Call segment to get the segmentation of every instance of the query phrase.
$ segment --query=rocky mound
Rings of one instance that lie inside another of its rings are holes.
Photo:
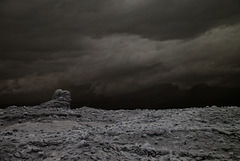
[[[71,99],[71,95],[69,91],[67,90],[57,89],[54,93],[52,97],[52,100],[49,101],[41,104],[40,106],[42,107],[49,108],[70,108]]]

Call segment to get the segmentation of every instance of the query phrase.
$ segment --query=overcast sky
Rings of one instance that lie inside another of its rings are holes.
[[[120,107],[124,105],[135,106],[149,106],[174,106],[181,105],[186,106],[203,105],[207,103],[218,104],[238,104],[236,89],[240,89],[240,0],[235,0],[0,0],[0,100],[2,105],[19,104],[35,104],[50,98],[56,87],[71,90],[74,104],[96,106],[114,105],[114,101]],[[200,92],[195,98],[191,97],[192,93]],[[207,95],[209,103],[201,97]],[[192,103],[182,103],[181,99]],[[209,94],[209,91],[213,92],[214,96]]]

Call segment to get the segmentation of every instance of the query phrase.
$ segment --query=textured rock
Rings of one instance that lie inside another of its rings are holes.
[[[91,161],[108,160],[113,161],[123,160],[133,161],[140,160],[163,161],[167,160],[174,161],[190,161],[194,160],[217,161],[234,161],[240,160],[240,112],[239,107],[215,107],[161,110],[106,110],[84,107],[75,109],[63,108],[48,108],[41,106],[31,106],[27,107],[13,107],[0,110],[1,113],[0,120],[5,123],[0,128],[0,161],[17,160],[82,160]],[[17,123],[20,118],[22,123]],[[53,98],[58,99],[61,96]],[[229,124],[224,123],[227,120]]]
[[[42,104],[40,105],[43,107],[58,108],[60,108],[65,107],[70,108],[71,96],[70,92],[67,90],[57,89],[54,93],[52,97],[52,100],[49,101]]]
[[[52,97],[53,100],[59,100],[69,102],[71,101],[71,95],[69,91],[67,90],[57,89],[54,93]]]

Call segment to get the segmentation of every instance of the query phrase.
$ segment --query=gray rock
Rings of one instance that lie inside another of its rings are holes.
[[[84,147],[89,146],[89,145],[86,140],[81,140],[77,147],[80,148]]]
[[[70,108],[71,96],[70,92],[67,90],[57,89],[54,93],[52,97],[52,100],[49,101],[41,104],[42,107],[51,108],[61,108],[65,107]]]
[[[54,93],[52,97],[53,100],[57,100],[69,102],[71,101],[71,95],[69,91],[67,90],[57,89]]]

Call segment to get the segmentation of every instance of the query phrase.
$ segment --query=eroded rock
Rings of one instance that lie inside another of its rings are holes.
[[[42,104],[41,105],[42,107],[55,108],[64,108],[62,107],[70,108],[71,96],[70,92],[67,90],[57,89],[54,93],[52,97],[52,100],[49,101]]]

